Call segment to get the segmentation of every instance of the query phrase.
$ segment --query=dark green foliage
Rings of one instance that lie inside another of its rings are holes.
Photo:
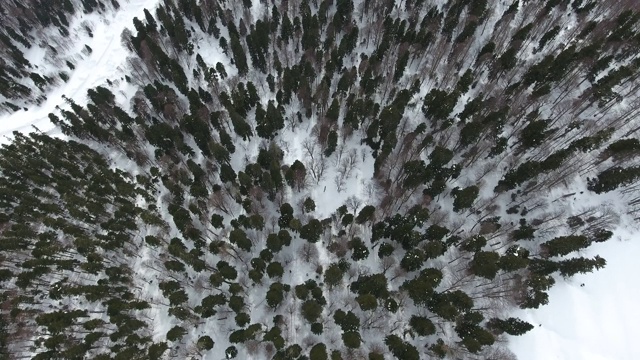
[[[454,197],[454,211],[458,212],[464,209],[469,208],[472,206],[479,194],[479,188],[476,186],[470,186],[463,189],[453,189],[452,194]]]
[[[340,114],[340,103],[338,99],[339,98],[334,98],[325,115],[326,118],[335,123],[338,119]]]
[[[342,334],[342,338],[344,345],[348,348],[352,349],[356,349],[360,347],[362,340],[361,336],[358,332],[352,331],[348,331],[350,332],[345,332]]]
[[[512,37],[512,41],[522,41],[526,40],[527,37],[533,27],[533,26],[532,22],[519,29]]]
[[[534,328],[532,327],[534,326],[520,319],[511,317],[505,320],[494,318],[488,321],[487,326],[488,328],[498,334],[505,332],[510,335],[514,335],[517,336],[522,335]]]
[[[239,248],[244,250],[248,252],[251,251],[252,246],[252,242],[247,236],[245,232],[241,229],[233,229],[229,236],[229,241],[233,244],[237,245]]]
[[[261,329],[261,324],[252,324],[246,329],[242,329],[232,332],[229,336],[229,341],[232,343],[243,343],[250,340],[253,340]]]
[[[301,300],[305,300],[308,298],[310,289],[304,284],[300,284],[295,287],[295,293],[297,298]]]
[[[320,316],[324,308],[315,300],[307,300],[302,304],[301,308],[302,316],[310,323],[315,323]]]
[[[320,323],[312,323],[310,329],[311,327],[311,332],[317,335],[321,335],[323,332],[323,325]]]
[[[236,357],[238,354],[237,348],[234,346],[229,346],[225,351],[225,355],[227,359],[231,359],[236,358]]]
[[[378,253],[378,257],[382,259],[384,257],[390,256],[393,252],[395,248],[390,244],[386,242],[384,242],[379,246]]]
[[[412,271],[419,270],[422,266],[426,258],[426,257],[423,251],[419,249],[412,249],[407,251],[405,255],[402,259],[400,264],[402,268],[409,272]]]
[[[271,308],[275,308],[283,301],[284,297],[284,286],[280,283],[274,283],[270,285],[268,292],[267,290],[266,299],[267,303]]]
[[[228,304],[231,309],[235,312],[237,313],[241,312],[245,305],[244,300],[243,298],[237,295],[234,295],[230,297]]]
[[[501,190],[502,186],[506,189],[512,189],[519,185],[531,179],[539,174],[542,170],[540,162],[534,161],[526,161],[513,170],[510,170],[504,177],[504,179],[499,181],[496,191]]]
[[[479,326],[478,324],[483,320],[482,314],[478,312],[467,312],[462,317],[457,320],[455,330],[458,335],[462,338],[462,344],[472,353],[476,353],[480,351],[483,346],[492,345],[495,340],[493,335]]]
[[[501,70],[510,70],[514,68],[517,63],[517,56],[516,58],[517,51],[515,48],[511,47],[510,48],[506,50],[498,60],[498,64],[499,64]]]
[[[318,241],[323,232],[323,227],[319,220],[315,219],[311,219],[307,224],[303,225],[300,231],[300,238],[304,239],[312,243],[314,243]]]
[[[603,155],[608,156],[613,156],[618,157],[626,155],[640,151],[640,141],[635,138],[629,138],[627,139],[623,139],[616,141],[611,144],[603,151]]]
[[[284,348],[285,344],[285,340],[284,339],[281,335],[282,332],[280,328],[276,325],[267,332],[265,333],[263,337],[263,341],[267,342],[268,341],[272,342],[276,348],[276,349],[280,349]],[[276,323],[275,319],[273,323]]]
[[[365,294],[357,297],[356,299],[362,311],[367,311],[376,309],[378,304],[377,303],[376,297],[371,294]]]
[[[257,120],[256,131],[259,136],[268,139],[273,139],[276,135],[278,131],[284,128],[284,119],[282,113],[283,109],[276,108],[274,101],[272,100],[268,102],[266,111],[263,111],[259,103],[256,109],[256,122]]]
[[[343,310],[339,309],[334,313],[333,318],[337,325],[340,326],[343,332],[357,332],[360,328],[360,320],[354,313],[350,311],[345,313]]]
[[[435,326],[428,318],[420,316],[412,315],[410,319],[409,324],[415,333],[421,336],[427,336],[435,334],[436,330]]]
[[[333,22],[337,29],[342,29],[346,24],[350,23],[351,18],[354,7],[352,0],[338,0],[336,3],[336,12],[333,18]]]
[[[248,71],[248,66],[246,56],[243,48],[240,42],[239,34],[237,32],[236,27],[231,23],[229,27],[230,45],[233,56],[234,61],[240,75],[246,75]]]
[[[546,305],[548,302],[548,295],[545,291],[549,290],[555,283],[555,281],[553,277],[536,274],[532,274],[525,282],[525,286],[527,287],[526,292],[519,304],[521,308],[533,308],[537,309],[541,305]]]
[[[407,291],[409,297],[418,305],[426,305],[432,297],[434,290],[440,283],[443,276],[441,271],[433,268],[427,268],[420,271],[419,275],[414,278],[415,279],[405,281],[401,287],[401,289]]]
[[[425,232],[425,235],[426,239],[436,241],[442,240],[449,232],[449,231],[450,230],[445,227],[437,225],[430,225]]]
[[[575,251],[582,249],[590,245],[590,240],[586,236],[580,235],[572,235],[570,236],[565,236],[557,237],[544,243],[540,245],[546,256],[550,257],[559,256],[563,256]]]
[[[494,252],[480,251],[475,254],[473,259],[470,263],[470,267],[469,270],[474,274],[492,280],[500,269],[498,263],[500,259],[500,255]]]
[[[203,336],[199,338],[197,342],[197,346],[199,350],[211,350],[215,344],[210,336]]]
[[[525,219],[521,219],[520,223],[520,227],[512,232],[511,237],[515,240],[530,240],[534,239],[534,233],[537,229],[527,224],[526,223]]]
[[[420,355],[418,351],[414,346],[395,335],[388,335],[385,339],[385,343],[394,357],[400,360],[420,360]]]
[[[327,360],[328,356],[327,352],[326,345],[322,343],[318,343],[311,348],[309,355],[309,359],[312,360]]]
[[[451,161],[454,155],[453,151],[449,149],[440,146],[436,146],[429,156],[430,161],[430,165],[435,168],[439,168],[445,165]]]
[[[280,238],[277,234],[271,233],[273,234],[269,234],[266,241],[266,245],[269,250],[274,253],[275,253],[279,252],[282,248],[283,244]]]
[[[167,349],[168,351],[168,345],[164,342],[160,342],[162,343],[156,343],[152,345],[148,348],[148,354],[147,354],[149,358],[161,358],[164,353]]]
[[[289,227],[291,220],[293,220],[293,209],[290,204],[286,203],[280,207],[280,214],[281,214],[278,220],[278,224],[281,228],[285,228]]]
[[[507,272],[514,271],[527,267],[529,263],[529,251],[523,248],[519,248],[518,246],[513,246],[506,250],[505,255],[501,256],[498,265],[500,269]]]
[[[369,250],[366,245],[360,238],[356,237],[348,242],[348,246],[352,251],[352,259],[355,261],[363,260],[367,258],[369,254]]]
[[[447,346],[442,339],[438,339],[436,343],[431,345],[429,348],[430,352],[431,350],[437,358],[444,359],[447,354],[448,347]]]
[[[409,52],[405,51],[402,55],[398,56],[398,59],[395,66],[394,77],[394,81],[397,82],[401,79],[407,65],[409,58]]]
[[[314,200],[309,197],[307,198],[306,198],[303,204],[303,208],[304,212],[309,213],[307,212],[312,212],[315,210],[316,206]]]
[[[360,295],[368,294],[372,294],[378,298],[386,298],[389,293],[387,287],[387,280],[384,274],[375,274],[371,275],[367,275],[359,276],[357,280],[352,283],[350,287],[351,291]]]
[[[444,254],[447,250],[447,245],[444,241],[436,240],[434,241],[430,241],[424,244],[422,248],[427,259],[435,259]]]
[[[604,242],[608,240],[613,236],[613,232],[608,230],[603,229],[599,229],[595,231],[594,232],[591,240],[595,242]]]
[[[569,259],[560,261],[557,264],[561,275],[567,277],[575,275],[577,273],[582,273],[582,274],[591,272],[595,269],[603,268],[606,264],[606,260],[597,255],[592,259],[582,257]]]
[[[472,252],[479,252],[487,243],[487,241],[485,237],[478,235],[470,238],[461,243],[459,247],[463,250],[465,251]]]
[[[457,92],[449,93],[443,90],[433,89],[426,96],[424,100],[422,110],[424,114],[428,119],[439,120],[445,120],[453,110],[457,102],[459,94]]]
[[[538,146],[542,144],[547,136],[555,131],[554,129],[546,130],[551,120],[533,120],[528,123],[521,132],[519,138],[521,146],[525,149]]]
[[[187,332],[185,329],[179,326],[175,326],[169,330],[166,335],[167,340],[170,341],[174,342],[180,340]]]
[[[279,262],[273,262],[268,265],[266,270],[267,274],[270,278],[280,278],[284,275],[284,270],[282,266]]]
[[[329,156],[331,156],[336,149],[338,141],[338,135],[337,131],[333,130],[331,130],[328,135],[327,144],[327,146],[324,152],[324,155],[328,157]]]
[[[353,223],[354,218],[353,214],[348,213],[344,215],[341,220],[341,224],[345,227],[347,227]]]
[[[559,26],[555,26],[555,27],[548,31],[541,37],[539,41],[537,50],[539,51],[544,48],[547,43],[552,40],[557,36],[561,29],[561,27]]]
[[[473,300],[464,292],[460,290],[454,290],[456,291],[441,293],[432,293],[427,301],[426,305],[428,309],[442,318],[447,320],[452,321],[459,315],[472,309],[474,305]]]
[[[490,42],[483,46],[478,55],[478,58],[486,54],[491,54],[494,52],[496,45],[494,42]]]
[[[640,178],[640,167],[634,167],[624,168],[616,166],[602,172],[594,179],[588,179],[588,189],[598,194],[612,191],[618,188],[618,187],[628,185]]]
[[[375,207],[372,205],[367,205],[361,209],[357,216],[355,220],[357,224],[363,224],[368,221],[372,221],[375,215]]]

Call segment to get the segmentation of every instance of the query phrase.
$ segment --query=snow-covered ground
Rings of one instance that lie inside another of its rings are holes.
[[[640,308],[637,303],[640,298],[640,282],[637,277],[640,272],[640,233],[619,230],[611,241],[592,245],[586,252],[585,257],[599,255],[607,259],[607,267],[590,274],[575,276],[567,281],[561,280],[549,291],[549,304],[536,310],[519,311],[515,314],[536,327],[524,336],[511,338],[510,349],[522,360],[640,360],[640,348],[636,343],[640,335],[638,324],[640,317]]]
[[[66,83],[62,83],[47,95],[47,100],[40,106],[33,107],[26,111],[19,111],[12,114],[0,116],[0,144],[8,142],[8,138],[14,131],[31,132],[34,126],[44,132],[54,135],[60,133],[48,119],[48,114],[55,111],[56,106],[65,107],[63,95],[74,100],[82,106],[86,103],[87,90],[106,83],[108,79],[114,82],[124,76],[123,72],[128,54],[126,49],[121,45],[121,33],[126,28],[133,29],[132,18],[137,17],[143,19],[145,8],[153,12],[159,0],[119,0],[121,6],[118,11],[101,14],[84,15],[80,18],[75,18],[70,27],[77,30],[73,36],[79,37],[75,41],[74,48],[83,48],[86,43],[93,51],[88,55],[78,60]],[[92,24],[93,32],[93,38],[80,30],[85,22]]]

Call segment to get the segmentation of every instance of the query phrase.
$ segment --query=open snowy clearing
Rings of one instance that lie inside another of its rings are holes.
[[[520,311],[513,315],[519,317],[535,326],[533,330],[523,336],[511,337],[510,348],[521,360],[634,360],[640,358],[640,350],[635,343],[640,335],[637,321],[640,317],[640,309],[637,305],[637,300],[640,296],[640,283],[636,279],[636,274],[640,273],[640,263],[636,260],[640,250],[639,234],[619,230],[611,241],[592,245],[584,256],[600,255],[607,260],[607,266],[603,269],[584,275],[577,275],[567,281],[561,280],[549,291],[549,304],[536,310]]]
[[[75,46],[81,48],[87,45],[93,50],[90,54],[77,62],[75,69],[66,83],[62,83],[47,95],[47,100],[40,106],[33,107],[26,111],[21,110],[10,115],[0,116],[0,143],[9,142],[8,138],[14,131],[27,132],[33,131],[33,125],[41,131],[53,135],[60,133],[48,119],[48,114],[56,111],[56,106],[66,107],[63,95],[72,99],[81,105],[85,105],[87,90],[107,83],[107,80],[116,81],[122,77],[128,53],[121,43],[121,33],[126,28],[133,28],[132,19],[135,17],[144,18],[144,9],[154,9],[159,0],[119,0],[121,6],[118,11],[105,14],[95,14],[85,15],[80,19],[76,18],[71,24],[70,28],[77,32],[83,22],[88,21],[93,25],[93,37],[89,37],[83,31],[78,42]],[[127,84],[122,80],[123,85]]]

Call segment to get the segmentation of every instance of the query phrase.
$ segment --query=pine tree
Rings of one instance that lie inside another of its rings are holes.
[[[475,254],[473,259],[470,263],[470,267],[469,270],[474,274],[486,278],[490,280],[494,278],[499,270],[498,263],[500,259],[500,255],[495,252],[480,251]]]
[[[600,256],[596,256],[592,259],[582,257],[569,259],[558,262],[559,271],[561,275],[567,277],[575,275],[577,273],[587,273],[591,272],[595,269],[603,268],[606,264],[606,260]]]
[[[436,333],[436,329],[434,324],[428,318],[420,316],[412,315],[410,319],[409,324],[414,331],[420,336],[427,336],[432,335]]]
[[[324,282],[329,288],[333,288],[341,283],[343,278],[344,272],[341,268],[338,263],[333,263],[325,270],[324,275]]]
[[[246,75],[249,70],[245,53],[243,46],[240,42],[240,38],[236,28],[231,22],[229,28],[230,46],[234,61],[236,66],[238,70],[238,75],[242,76]],[[222,38],[221,36],[221,47],[222,45]]]
[[[266,298],[267,304],[272,308],[276,308],[284,299],[284,288],[282,284],[277,282],[270,285],[268,292],[267,290]]]
[[[532,325],[520,319],[512,317],[504,320],[493,318],[487,322],[487,327],[493,331],[499,334],[505,332],[510,335],[518,336],[524,334],[534,328]]]
[[[420,360],[420,355],[418,351],[414,346],[395,335],[388,335],[385,339],[385,343],[394,357],[400,360]]]
[[[187,332],[184,328],[181,327],[176,325],[167,332],[166,337],[168,341],[175,342],[180,340]]]
[[[400,264],[402,268],[408,271],[413,271],[417,270],[421,268],[426,258],[424,252],[419,249],[412,249],[407,251],[405,255],[402,259]]]
[[[599,173],[596,179],[588,179],[588,189],[598,194],[612,191],[618,188],[618,187],[628,185],[636,181],[640,176],[640,167],[634,167],[624,168],[616,166]]]
[[[571,235],[569,236],[565,236],[557,237],[544,243],[540,245],[541,249],[545,252],[545,255],[549,257],[558,256],[563,256],[575,251],[582,249],[590,245],[591,243],[587,237],[582,235]]]
[[[312,243],[317,242],[324,231],[322,225],[319,220],[311,218],[307,224],[303,225],[300,231],[300,238],[304,239]]]
[[[313,346],[310,351],[309,355],[309,359],[312,360],[328,360],[328,356],[327,352],[326,345],[322,343],[318,343]]]
[[[458,212],[464,209],[470,208],[473,204],[477,198],[479,194],[479,188],[476,186],[470,186],[464,189],[454,188],[451,192],[454,197],[454,201],[453,205],[454,211]]]

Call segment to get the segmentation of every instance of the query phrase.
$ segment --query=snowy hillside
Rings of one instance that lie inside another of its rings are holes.
[[[0,116],[0,127],[3,135],[10,134],[14,131],[27,132],[33,131],[33,126],[46,133],[54,135],[61,133],[49,120],[48,114],[54,112],[57,107],[69,108],[62,97],[65,96],[81,103],[85,103],[87,90],[100,85],[106,85],[109,80],[120,90],[115,93],[123,96],[119,100],[126,104],[126,99],[131,97],[131,90],[124,80],[126,73],[127,59],[131,54],[122,46],[121,35],[125,28],[132,28],[132,17],[144,17],[143,9],[153,9],[159,1],[155,0],[128,0],[122,1],[119,10],[110,10],[102,14],[91,14],[74,17],[70,24],[72,35],[69,44],[70,48],[63,51],[77,55],[73,56],[75,64],[74,69],[69,72],[68,80],[59,82],[48,91],[42,104],[26,106],[27,110],[21,110]],[[48,63],[41,52],[36,51],[25,54],[32,64],[40,63],[39,67],[46,73],[56,71],[55,65]],[[92,36],[88,35],[84,30],[87,25],[92,29]],[[88,53],[80,51],[88,45],[93,51]],[[5,143],[8,141],[4,135],[0,142]]]
[[[633,278],[640,235],[640,13],[633,1],[549,0],[542,2],[511,0],[292,0],[285,2],[194,0],[63,0],[58,9],[42,0],[21,0],[0,8],[0,109],[0,294],[0,359],[350,359],[635,359],[634,340],[635,299],[640,290]]]
[[[600,254],[608,260],[607,267],[593,274],[579,275],[566,282],[561,282],[550,291],[550,304],[535,311],[519,311],[516,315],[536,326],[532,331],[520,337],[515,337],[510,340],[510,348],[521,360],[559,359],[566,360],[607,360],[612,359],[631,360],[640,358],[640,352],[635,343],[640,334],[635,322],[640,316],[640,311],[635,301],[640,295],[640,287],[634,277],[640,270],[637,258],[640,248],[638,233],[618,233],[611,242],[595,246],[589,250],[590,255]]]

